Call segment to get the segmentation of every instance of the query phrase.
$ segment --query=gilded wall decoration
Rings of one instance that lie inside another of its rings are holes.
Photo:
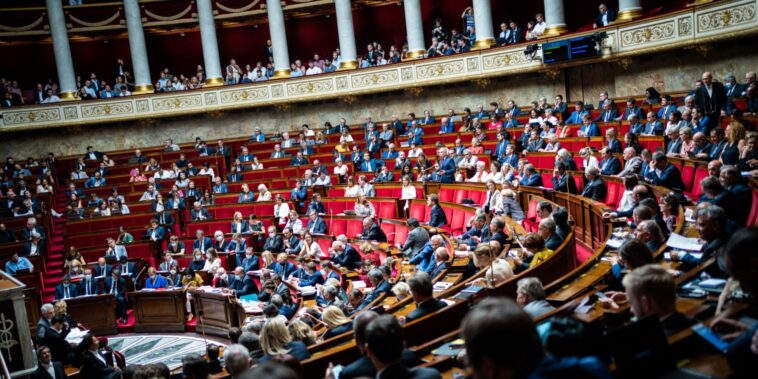
[[[399,81],[398,71],[395,69],[385,71],[371,72],[364,74],[359,74],[351,76],[351,85],[354,89],[398,83]]]
[[[401,69],[401,73],[402,81],[412,81],[413,79],[413,69],[410,67],[404,67]]]
[[[477,57],[466,58],[466,63],[467,71],[470,72],[479,71],[479,58]]]
[[[154,110],[159,112],[164,111],[169,111],[177,109],[193,108],[203,106],[201,94],[193,94],[191,95],[163,97],[152,99]]]
[[[465,72],[464,67],[463,60],[453,60],[451,61],[420,65],[416,69],[416,77],[418,80],[431,79],[449,76],[454,76]]]
[[[136,108],[138,113],[144,113],[149,111],[149,104],[148,100],[144,99],[141,99],[136,101]]]
[[[63,107],[64,119],[67,120],[73,120],[77,118],[78,118],[78,111],[76,106],[65,106]]]
[[[92,105],[84,104],[80,107],[82,115],[82,118],[93,118],[110,116],[130,114],[134,113],[133,105],[131,101],[122,101],[120,102],[111,102],[104,104],[94,104]]]
[[[691,16],[685,16],[687,17],[682,17],[677,20],[678,26],[678,36],[681,37],[688,36],[692,34],[692,20]]]
[[[621,40],[622,48],[663,41],[673,39],[675,35],[674,19],[667,22],[642,28],[627,30],[621,32]]]
[[[225,104],[245,102],[250,102],[268,99],[268,87],[264,86],[263,87],[259,87],[243,89],[239,89],[224,91],[220,91],[221,104]],[[208,102],[206,98],[206,105]]]
[[[60,108],[54,107],[50,107],[50,108],[4,112],[3,115],[3,125],[40,124],[47,123],[61,120]]]
[[[299,96],[330,92],[334,90],[334,81],[330,78],[327,79],[311,80],[305,82],[287,83],[286,86],[288,96]]]
[[[271,88],[272,97],[277,98],[283,97],[284,96],[283,87],[281,84],[276,84],[278,85],[272,85]]]
[[[218,102],[217,96],[215,92],[210,92],[212,93],[206,93],[205,96],[205,104],[208,105],[216,105]]]
[[[343,90],[348,89],[348,77],[346,76],[340,76],[342,77],[338,77],[335,79],[336,85],[337,90]]]
[[[732,5],[711,11],[705,11],[696,15],[698,28],[698,33],[702,33],[730,28],[739,25],[754,22],[756,18],[756,5],[754,1],[750,1],[752,2]]]

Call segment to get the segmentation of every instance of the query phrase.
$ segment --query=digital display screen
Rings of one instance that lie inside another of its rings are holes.
[[[543,62],[547,64],[566,61],[576,59],[580,59],[594,57],[598,55],[598,51],[596,47],[594,36],[590,35],[579,37],[568,40],[555,41],[542,44],[543,56]]]

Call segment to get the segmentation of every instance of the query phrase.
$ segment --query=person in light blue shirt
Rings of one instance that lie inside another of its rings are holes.
[[[15,275],[19,271],[23,270],[27,270],[32,271],[34,268],[33,264],[25,257],[20,257],[18,253],[14,253],[9,261],[6,262],[5,271],[11,275]]]
[[[584,116],[589,114],[585,108],[582,101],[575,102],[575,111],[571,113],[570,117],[566,120],[566,124],[581,124]]]

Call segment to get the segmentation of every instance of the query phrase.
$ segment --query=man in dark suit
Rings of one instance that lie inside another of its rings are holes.
[[[385,280],[383,274],[378,268],[374,268],[369,271],[368,276],[369,280],[373,286],[373,291],[369,295],[365,296],[363,301],[359,307],[361,309],[365,307],[385,293],[388,293],[391,289],[391,284]]]
[[[53,361],[51,350],[48,346],[42,346],[36,350],[39,364],[37,368],[30,376],[31,379],[66,379],[67,377],[64,370],[63,364],[59,361]]]
[[[551,250],[555,251],[564,241],[556,232],[557,227],[555,221],[551,217],[547,217],[540,220],[537,232],[543,239],[545,242],[545,247]]]
[[[162,251],[162,242],[166,236],[165,229],[158,224],[158,220],[152,219],[150,222],[150,227],[146,231],[145,235],[145,239],[150,241],[154,243],[156,247],[156,251]]]
[[[435,250],[435,254],[433,263],[428,272],[431,278],[435,278],[436,277],[446,270],[449,266],[448,262],[450,257],[446,247],[440,247]]]
[[[58,284],[55,289],[55,300],[68,299],[73,298],[78,296],[78,289],[76,285],[72,283],[70,277],[66,274],[62,279],[62,283]]]
[[[420,251],[429,240],[429,234],[424,228],[420,227],[419,221],[415,218],[408,218],[407,223],[410,230],[405,242],[403,244],[397,243],[396,246],[402,251],[404,256],[411,257]]]
[[[276,234],[276,226],[269,226],[268,231],[268,235],[265,240],[263,248],[263,251],[268,251],[274,254],[277,254],[283,250],[283,242],[282,237]]]
[[[702,76],[703,85],[695,91],[695,101],[697,105],[709,119],[709,130],[718,126],[720,116],[725,115],[726,109],[727,97],[726,90],[723,84],[719,82],[714,82],[711,72],[704,72]]]
[[[439,198],[437,194],[433,194],[428,196],[428,200],[427,204],[430,208],[431,206],[430,217],[427,225],[437,228],[447,225],[448,223],[445,213],[439,204]]]
[[[523,30],[519,28],[516,22],[510,19],[509,24],[511,31],[510,41],[507,43],[511,43],[513,44],[522,42],[524,37]]]
[[[540,174],[532,164],[527,164],[524,169],[525,173],[519,182],[520,185],[529,186],[533,186],[535,187],[543,185],[542,178]]]
[[[552,177],[553,188],[555,191],[573,194],[577,194],[578,190],[576,186],[576,183],[572,176],[567,172],[567,164],[563,162],[556,161],[554,166],[553,179]]]
[[[608,147],[604,147],[601,151],[603,155],[603,159],[600,163],[601,174],[610,176],[618,174],[621,170],[621,164],[619,160],[613,154],[612,150]]]
[[[41,241],[41,236],[36,232],[32,234],[32,240],[24,242],[23,251],[21,255],[24,256],[35,255],[39,255],[46,256],[46,244]]]
[[[441,377],[438,371],[434,369],[421,367],[409,368],[403,364],[402,359],[404,344],[401,325],[395,317],[391,315],[383,315],[370,322],[366,329],[366,354],[373,364],[377,372],[376,379],[437,379]]]
[[[205,253],[208,249],[213,247],[213,243],[211,239],[205,236],[203,230],[198,229],[196,232],[196,239],[193,243],[193,251],[198,248],[201,252]]]
[[[367,216],[363,221],[363,233],[359,236],[361,240],[374,241],[385,243],[387,242],[387,237],[383,230],[381,229],[379,225],[375,223],[373,219]]]
[[[445,147],[441,147],[443,148],[438,149],[438,162],[440,169],[437,173],[439,175],[441,183],[453,183],[456,169],[456,165],[453,159],[448,156],[448,149]]]
[[[361,377],[367,377],[372,378],[376,377],[376,370],[370,359],[366,354],[366,349],[365,345],[366,337],[366,329],[369,323],[380,316],[374,311],[367,310],[357,314],[353,322],[353,330],[356,342],[356,346],[361,354],[361,357],[344,367],[339,375],[340,379],[355,379]],[[412,350],[405,348],[401,356],[401,363],[409,367],[414,367],[421,363]]]
[[[32,231],[35,231],[40,234],[42,240],[44,241],[46,237],[45,228],[37,224],[37,220],[33,217],[28,217],[26,227],[22,231],[21,236],[23,241],[28,241],[32,240]]]
[[[684,186],[681,174],[678,168],[669,162],[668,163],[666,155],[659,151],[653,154],[653,158],[649,165],[650,167],[647,173],[646,179],[649,183],[671,189],[680,191],[684,190]]]
[[[228,288],[235,291],[238,296],[243,296],[251,294],[258,293],[258,289],[255,283],[251,277],[247,275],[247,274],[242,266],[240,266],[235,268],[234,272],[234,276],[230,277],[229,280]]]
[[[106,259],[104,257],[100,257],[97,262],[94,273],[96,277],[104,277],[110,275],[112,270],[112,266],[111,265],[106,263]]]
[[[740,205],[734,213],[735,221],[741,226],[746,224],[752,205],[753,200],[752,196],[752,192],[750,188],[745,182],[738,168],[734,166],[726,166],[720,170],[720,181],[726,190],[732,193],[736,203]]]
[[[362,259],[357,250],[345,242],[340,240],[341,235],[337,240],[332,243],[329,260],[340,267],[344,267],[350,270],[354,270],[360,267]]]
[[[446,304],[440,300],[434,298],[433,291],[432,277],[428,274],[423,272],[416,272],[408,281],[412,296],[416,305],[416,309],[409,313],[405,318],[405,323],[415,320],[432,313],[446,306]]]
[[[83,296],[96,295],[100,293],[99,284],[99,280],[93,277],[91,269],[87,268],[84,271],[84,276],[79,283],[78,295]]]
[[[613,105],[612,101],[606,101],[603,105],[602,111],[599,116],[592,121],[597,123],[601,122],[612,122],[618,118],[619,116],[617,111]]]
[[[126,324],[127,320],[127,314],[125,292],[126,281],[121,276],[121,272],[120,268],[114,268],[110,276],[107,276],[104,281],[104,293],[113,295],[117,303],[116,310],[116,316],[121,319],[121,324]]]
[[[593,28],[599,28],[607,26],[611,23],[616,20],[617,14],[616,9],[610,9],[604,4],[599,4],[599,13],[595,20],[593,24]]]
[[[165,231],[170,231],[175,223],[174,219],[170,212],[167,211],[165,207],[162,211],[158,212],[154,215],[154,219],[158,221],[158,225],[164,228]]]
[[[79,350],[83,352],[82,354],[80,374],[82,378],[92,378],[111,379],[120,378],[121,374],[120,371],[113,367],[111,362],[100,355],[99,350],[99,342],[96,336],[90,333],[84,336],[79,346]]]
[[[71,329],[65,327],[66,320],[64,316],[57,315],[51,319],[51,327],[46,329],[43,337],[40,341],[41,346],[47,346],[50,350],[51,358],[56,361],[66,364],[71,362],[75,359],[75,354],[74,350],[65,339]]]
[[[603,202],[606,200],[607,192],[607,187],[604,181],[600,176],[600,170],[596,167],[590,166],[585,169],[585,176],[587,179],[587,183],[584,188],[582,195],[595,201]]]
[[[318,214],[317,210],[311,210],[309,213],[309,218],[306,229],[312,234],[325,234],[327,230],[327,226],[325,222]]]

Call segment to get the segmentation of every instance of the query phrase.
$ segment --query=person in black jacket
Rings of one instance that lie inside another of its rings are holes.
[[[599,168],[592,166],[588,166],[585,170],[585,177],[587,178],[587,182],[582,193],[582,196],[589,198],[595,201],[603,202],[606,200],[607,192],[607,187],[604,181],[600,176],[600,172]]]
[[[448,223],[445,213],[439,204],[439,198],[437,194],[433,194],[428,196],[428,201],[427,206],[431,207],[430,216],[428,223],[431,226],[437,228],[447,225]]]
[[[83,338],[82,341],[79,345],[79,349],[82,354],[82,365],[80,371],[81,378],[91,378],[114,379],[120,377],[120,370],[108,364],[108,363],[103,357],[98,354],[99,342],[96,336],[88,332]]]
[[[695,101],[698,107],[702,110],[709,119],[709,130],[717,127],[721,116],[725,115],[727,99],[726,87],[721,82],[714,82],[711,72],[704,72],[702,76],[703,85],[695,90]]]
[[[54,361],[52,359],[51,349],[46,346],[42,346],[36,350],[39,364],[37,368],[30,376],[31,379],[67,379],[62,362]]]
[[[554,170],[553,172],[554,176],[552,179],[553,187],[555,191],[568,193],[573,194],[577,194],[578,190],[576,186],[576,183],[572,176],[567,172],[567,168],[568,164],[564,162],[560,161],[556,161],[554,166]]]
[[[64,316],[54,316],[51,321],[51,327],[45,329],[44,335],[40,342],[40,344],[49,348],[53,360],[67,364],[73,362],[76,356],[75,351],[71,348],[69,344],[65,339],[71,329],[65,328],[66,320]]]
[[[375,241],[382,243],[387,243],[387,237],[383,230],[381,229],[379,225],[375,223],[373,219],[367,216],[363,221],[363,233],[358,237],[362,240]]]
[[[361,265],[362,260],[360,255],[357,250],[350,245],[340,241],[340,236],[334,241],[330,250],[330,261],[341,267],[344,267],[350,270],[358,269]]]
[[[408,281],[412,296],[416,304],[416,309],[409,313],[404,320],[405,323],[415,320],[432,313],[446,306],[446,304],[440,300],[433,297],[433,289],[432,278],[426,272],[417,272]]]

